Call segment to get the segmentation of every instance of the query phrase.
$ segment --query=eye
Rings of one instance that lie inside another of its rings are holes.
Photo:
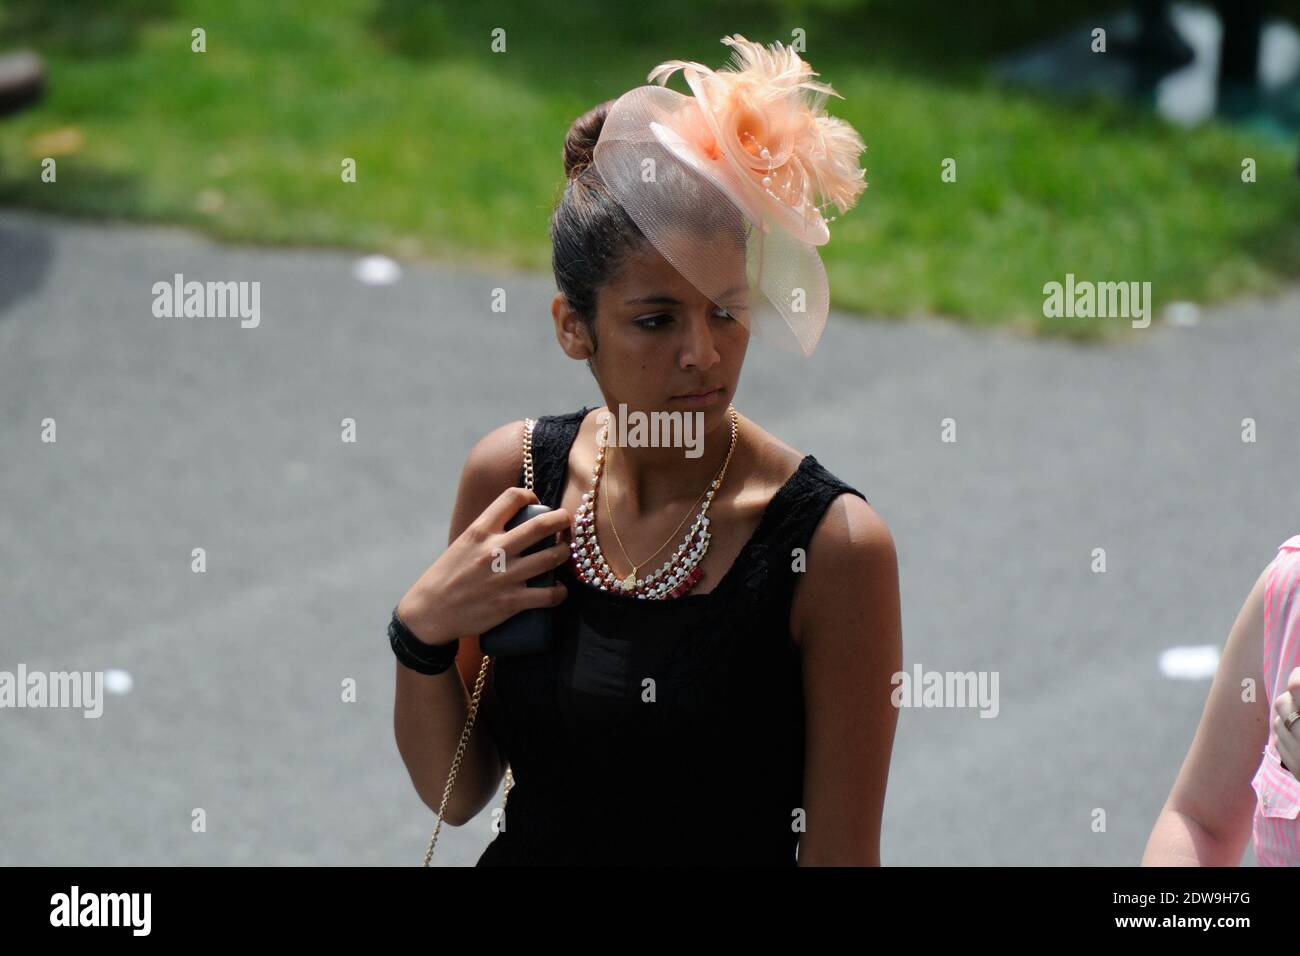
[[[659,314],[634,320],[634,324],[651,331],[662,328],[673,321],[673,316],[666,314]],[[719,308],[713,314],[732,322],[738,321],[737,317],[732,313],[738,309],[731,310]]]

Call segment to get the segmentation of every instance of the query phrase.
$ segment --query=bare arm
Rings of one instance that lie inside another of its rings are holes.
[[[435,813],[440,806],[451,764],[466,722],[470,698],[482,662],[478,635],[458,635],[460,643],[455,667],[437,675],[423,675],[397,662],[394,714],[394,732],[398,748],[418,795]],[[472,448],[464,467],[451,520],[449,543],[454,541],[507,488],[517,484],[523,458],[521,441],[523,421],[504,425],[485,436]],[[488,680],[481,698],[478,712],[447,807],[445,823],[459,827],[475,817],[493,797],[505,772],[493,729],[495,706]],[[398,613],[406,620],[399,603]]]
[[[1267,569],[1259,576],[1232,626],[1195,737],[1167,800],[1153,828],[1140,863],[1145,866],[1238,866],[1250,835],[1256,797],[1251,782],[1258,767],[1269,731],[1270,703],[1262,674],[1263,634],[1263,599]],[[1243,680],[1253,679],[1256,699],[1243,702]]]
[[[803,796],[807,827],[799,843],[798,865],[879,866],[881,821],[898,712],[891,703],[892,675],[901,668],[902,656],[900,603],[897,561],[893,539],[885,523],[864,500],[845,493],[832,504],[810,541],[806,576],[797,604],[806,714],[806,752]]]

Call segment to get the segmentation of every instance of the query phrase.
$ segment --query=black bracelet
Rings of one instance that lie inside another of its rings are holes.
[[[458,638],[446,644],[432,645],[418,639],[399,618],[395,606],[388,630],[391,648],[399,661],[405,666],[422,674],[433,675],[445,672],[455,663],[459,644]]]

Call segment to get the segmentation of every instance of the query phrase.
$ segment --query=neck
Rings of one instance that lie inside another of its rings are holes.
[[[638,416],[625,410],[622,416],[604,407],[598,415],[609,415],[608,442],[602,475],[602,494],[612,488],[619,513],[631,521],[671,508],[686,507],[700,500],[726,460],[731,446],[731,419],[727,408],[711,409],[701,416],[691,412],[680,413],[673,427],[658,427],[652,415]],[[636,426],[639,417],[645,426],[639,430]],[[729,472],[736,462],[733,454]]]

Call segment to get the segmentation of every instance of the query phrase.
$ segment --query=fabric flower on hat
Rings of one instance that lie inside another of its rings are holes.
[[[681,69],[699,108],[683,111],[675,120],[674,129],[703,159],[729,167],[726,179],[738,184],[743,195],[736,197],[758,218],[768,217],[805,243],[823,246],[830,236],[821,207],[833,205],[842,213],[852,207],[867,184],[857,156],[867,147],[851,124],[824,113],[826,98],[839,95],[827,84],[811,79],[818,75],[794,50],[777,43],[767,47],[736,34],[721,40],[733,48],[733,64],[716,71],[695,62],[672,60],[659,64],[646,79],[664,86],[673,73]]]

